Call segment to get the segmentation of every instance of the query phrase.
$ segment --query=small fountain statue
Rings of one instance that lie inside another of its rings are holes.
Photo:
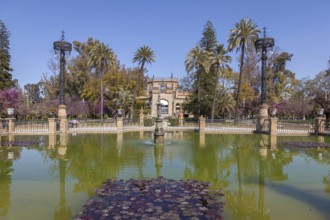
[[[154,135],[154,143],[159,144],[163,144],[164,142],[164,137],[163,120],[161,118],[161,107],[162,105],[160,101],[160,89],[159,89],[157,105],[157,114],[155,130]]]

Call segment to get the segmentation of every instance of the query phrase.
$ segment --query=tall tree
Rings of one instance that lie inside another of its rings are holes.
[[[197,82],[197,84],[198,92],[197,90],[198,96],[198,115],[200,115],[201,109],[200,110],[201,103],[201,99],[200,76],[202,71],[203,65],[204,63],[204,68],[206,65],[206,61],[205,63],[206,55],[206,51],[202,49],[198,44],[197,46],[191,49],[188,53],[185,60],[185,68],[188,73],[192,71],[193,72]]]
[[[0,89],[7,89],[11,88],[15,86],[15,82],[12,78],[12,74],[10,73],[13,69],[10,66],[10,64],[11,56],[9,52],[10,48],[10,43],[9,39],[10,37],[10,33],[2,20],[0,20]]]
[[[241,85],[243,71],[244,59],[244,55],[247,49],[250,49],[254,47],[254,43],[259,37],[258,35],[260,32],[257,25],[250,19],[246,18],[247,19],[241,19],[240,22],[239,22],[235,24],[235,28],[230,30],[230,33],[228,39],[228,44],[229,42],[228,48],[230,52],[236,48],[236,52],[241,51],[240,64],[240,72],[238,85],[237,92],[236,102],[235,113],[235,119],[237,122],[238,116],[238,110]]]
[[[103,43],[99,43],[92,48],[90,52],[88,62],[90,67],[94,68],[96,75],[100,76],[100,81],[101,105],[100,114],[101,112],[101,120],[103,124],[103,115],[104,105],[103,98],[104,100],[103,93],[103,76],[110,68],[116,64],[116,56],[112,50],[107,44]]]
[[[227,55],[228,51],[223,47],[225,46],[221,44],[216,46],[215,51],[213,55],[213,63],[216,67],[216,78],[214,88],[213,99],[212,106],[211,119],[213,122],[215,109],[216,101],[216,96],[219,85],[219,78],[221,74],[222,76],[222,71],[226,66],[227,63],[231,62],[232,59],[231,56]]]
[[[138,48],[134,55],[133,59],[133,63],[135,63],[137,62],[140,68],[138,78],[137,76],[136,82],[135,89],[134,87],[133,101],[131,114],[131,118],[133,118],[134,108],[134,106],[137,94],[137,90],[140,85],[143,81],[144,75],[144,70],[145,64],[150,64],[154,62],[155,62],[155,56],[154,52],[151,48],[151,47],[145,45],[139,48]]]
[[[41,97],[40,83],[36,83],[38,84],[28,84],[24,85],[24,88],[27,99],[28,106],[31,106],[29,105],[34,104],[40,102],[42,98]]]
[[[66,92],[71,96],[76,96],[81,98],[85,85],[90,79],[90,71],[91,67],[88,64],[88,59],[92,49],[93,48],[98,44],[101,42],[99,40],[95,40],[92,38],[88,38],[86,42],[82,42],[76,41],[73,42],[73,48],[78,54],[77,56],[72,59],[71,60],[68,65],[69,72],[67,74],[66,86],[67,90]]]
[[[206,21],[208,22],[204,25],[203,32],[203,36],[200,41],[199,43],[202,49],[212,52],[216,49],[217,43],[216,32],[211,21]]]
[[[206,59],[203,66],[205,70],[201,69],[200,79],[200,93],[202,101],[200,102],[202,103],[201,114],[210,116],[212,111],[213,100],[214,96],[210,95],[214,93],[214,86],[216,86],[217,75],[217,71],[216,67],[213,62],[213,53],[216,53],[216,48],[218,44],[217,42],[216,31],[211,21],[207,21],[204,26],[201,40],[198,42],[203,50],[209,52],[209,54],[206,53]],[[207,60],[211,61],[209,66],[205,69],[205,65],[208,61]]]

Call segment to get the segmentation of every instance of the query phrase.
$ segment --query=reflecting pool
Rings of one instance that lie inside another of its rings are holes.
[[[223,190],[225,205],[223,215],[224,219],[330,219],[330,149],[300,148],[283,148],[282,142],[320,142],[330,144],[330,137],[311,136],[307,137],[280,137],[252,134],[247,135],[239,134],[202,134],[191,132],[177,132],[165,133],[165,145],[154,145],[152,132],[133,132],[120,134],[72,134],[52,136],[1,136],[0,159],[0,219],[72,219],[83,207],[88,198],[94,194],[94,188],[99,187],[108,178],[126,179],[133,178],[144,178],[162,176],[172,179],[193,179],[211,182],[214,188]]]

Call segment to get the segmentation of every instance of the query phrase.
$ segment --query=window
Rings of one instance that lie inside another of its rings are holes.
[[[165,100],[160,100],[161,104],[162,104],[161,109],[161,115],[168,115],[168,102]]]

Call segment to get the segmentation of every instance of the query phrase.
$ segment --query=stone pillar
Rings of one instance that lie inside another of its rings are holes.
[[[268,119],[268,105],[266,104],[262,104],[261,106],[260,104],[259,111],[258,121],[256,127],[256,131],[260,133],[265,131],[264,127],[265,121],[266,120]]]
[[[15,131],[15,121],[14,123],[15,118],[10,118],[6,119],[8,120],[8,133],[14,133]]]
[[[140,123],[140,126],[144,126],[144,111],[142,107],[141,106],[139,117],[140,121],[139,125]]]
[[[270,120],[269,127],[269,131],[270,135],[276,135],[278,134],[277,130],[278,118],[274,117],[271,117]]]
[[[199,119],[199,132],[201,133],[205,133],[205,119],[202,115]]]
[[[66,110],[66,106],[62,104],[60,106],[59,104],[58,111],[58,117],[60,121],[60,132],[67,132],[68,130],[68,123]]]
[[[123,118],[121,117],[117,117],[117,133],[122,132],[123,132]]]
[[[182,107],[180,107],[179,116],[179,126],[183,126],[184,120],[184,115]]]
[[[324,132],[325,124],[325,118],[321,116],[322,117],[319,117],[315,118],[315,134],[319,134]]]
[[[48,132],[54,134],[52,133],[56,133],[56,120],[58,119],[54,118],[48,118],[49,127]]]

